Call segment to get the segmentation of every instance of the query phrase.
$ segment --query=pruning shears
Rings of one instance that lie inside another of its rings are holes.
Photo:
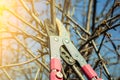
[[[86,60],[84,58],[79,52],[76,48],[71,41],[67,31],[66,29],[59,19],[56,19],[56,25],[58,30],[59,31],[55,32],[52,27],[55,27],[51,25],[49,21],[46,23],[44,24],[48,24],[44,26],[46,26],[46,30],[49,37],[49,46],[51,58],[50,59],[50,80],[63,80],[63,75],[61,69],[62,71],[62,64],[60,55],[61,53],[61,47],[64,45],[68,51],[69,53],[72,57],[72,58],[78,62],[82,70],[88,79],[89,80],[102,80],[102,79],[98,77],[96,73],[89,64],[87,64]]]

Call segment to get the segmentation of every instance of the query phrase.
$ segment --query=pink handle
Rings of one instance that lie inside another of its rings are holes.
[[[94,78],[97,80],[102,80],[100,77],[99,79],[96,73],[88,63],[86,66],[85,64],[82,68],[83,71],[88,79],[88,80],[92,80]]]
[[[51,71],[50,76],[50,80],[63,80],[63,76],[61,72],[62,67],[60,59],[54,58],[52,58],[50,62],[50,67]]]

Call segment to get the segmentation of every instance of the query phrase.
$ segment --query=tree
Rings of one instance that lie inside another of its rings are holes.
[[[119,36],[120,30],[120,1],[118,0],[110,0],[112,1],[107,0],[101,1],[103,0],[20,0],[16,1],[10,0],[0,0],[0,80],[48,80],[50,71],[49,67],[50,63],[50,53],[48,44],[49,40],[48,39],[48,35],[46,31],[46,25],[48,25],[45,20],[50,20],[52,25],[55,26],[51,29],[56,32],[58,32],[58,30],[56,24],[56,18],[58,18],[65,27],[69,35],[71,40],[78,50],[92,67],[97,72],[98,76],[106,80],[119,80],[120,76],[119,72],[120,68],[120,63],[119,65],[120,59],[120,34]],[[68,65],[61,55],[61,58],[63,62],[62,66],[63,68],[62,72],[65,80],[79,80],[84,78],[85,79],[84,75],[81,70],[78,69],[80,67],[77,62],[76,62],[74,66],[77,66],[77,71],[73,65]]]

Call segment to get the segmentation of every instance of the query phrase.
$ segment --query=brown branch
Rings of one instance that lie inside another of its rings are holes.
[[[116,25],[111,26],[113,27],[107,28],[105,29],[98,34],[91,37],[83,44],[81,46],[79,49],[79,51],[83,49],[84,46],[94,39],[107,32],[108,31],[117,27],[120,26],[120,24],[116,24]]]
[[[115,44],[111,39],[109,35],[107,33],[107,37],[111,43],[117,55],[120,56],[120,55]]]
[[[96,0],[94,0],[93,2],[94,4],[93,5],[93,9],[92,22],[92,30],[93,32],[95,28],[95,24],[96,14],[96,10],[97,4]]]
[[[118,19],[120,18],[120,14],[119,14],[115,16],[110,18],[111,19],[109,19],[105,21],[109,22],[113,20]]]
[[[120,2],[116,2],[114,6],[111,6],[113,7],[109,10],[104,19],[107,19],[111,14],[113,10],[120,6]]]
[[[90,0],[89,3],[88,10],[87,14],[88,13],[87,15],[86,28],[87,31],[90,32],[90,26],[91,18],[92,8],[93,0]],[[87,51],[84,53],[84,57],[85,56],[89,54],[91,54],[92,50],[91,48],[91,51]],[[86,47],[85,48],[89,47],[89,44],[88,44],[84,46]],[[88,39],[88,35],[86,35],[85,38]]]
[[[51,0],[50,3],[51,15],[51,23],[54,27],[55,32],[57,30],[56,27],[56,11],[55,4],[55,0]]]
[[[99,47],[98,50],[97,54],[98,53],[99,53],[102,47],[104,40],[106,35],[104,34]]]
[[[40,58],[42,56],[40,55],[36,56],[35,58],[33,58],[30,60],[24,62],[13,64],[11,64],[0,66],[0,68],[5,68],[18,66],[24,65],[32,62]]]
[[[90,27],[90,21],[91,17],[92,9],[93,0],[90,0],[89,3],[88,10],[87,14],[88,12],[87,16],[87,20],[86,23],[87,21],[86,25],[86,29],[89,33]]]
[[[61,21],[64,22],[65,15],[63,14],[67,14],[68,16],[68,11],[70,7],[70,1],[68,0],[64,0],[64,5],[62,13],[62,17]]]

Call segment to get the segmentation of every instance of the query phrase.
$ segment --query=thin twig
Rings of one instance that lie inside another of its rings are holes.
[[[2,69],[5,74],[9,80],[13,80],[5,69],[4,68]]]
[[[107,33],[107,37],[111,43],[117,55],[120,56],[120,55],[115,44],[111,39],[109,35]]]
[[[89,33],[90,31],[90,26],[91,18],[92,8],[93,0],[90,0],[89,3],[88,10],[87,14],[88,12],[87,16],[86,25],[86,29]],[[84,56],[90,53],[87,51],[84,53]],[[84,46],[86,47],[84,48],[86,48],[90,45],[88,44]],[[89,36],[87,35],[85,37],[87,40]],[[91,49],[91,51],[90,54],[92,51]]]
[[[88,12],[87,16],[87,20],[86,23],[87,21],[86,25],[86,29],[89,33],[90,27],[90,23],[91,19],[90,21],[91,17],[92,9],[93,0],[90,0],[89,3],[88,10],[87,14]]]
[[[40,55],[39,55],[34,58],[30,60],[24,62],[13,64],[6,65],[0,66],[0,68],[3,68],[12,67],[24,65],[32,62],[40,58],[42,56]]]
[[[55,0],[51,0],[50,2],[51,12],[51,22],[54,27],[55,32],[56,30],[56,11],[55,4]]]
[[[34,80],[37,80],[38,75],[40,71],[40,69],[38,69],[36,73],[35,78]]]
[[[105,34],[104,34],[99,47],[98,50],[97,54],[98,53],[99,53],[101,49],[105,38]]]
[[[93,1],[94,5],[93,3],[93,9],[92,22],[92,31],[94,31],[95,27],[95,25],[96,13],[97,1],[95,0]]]

